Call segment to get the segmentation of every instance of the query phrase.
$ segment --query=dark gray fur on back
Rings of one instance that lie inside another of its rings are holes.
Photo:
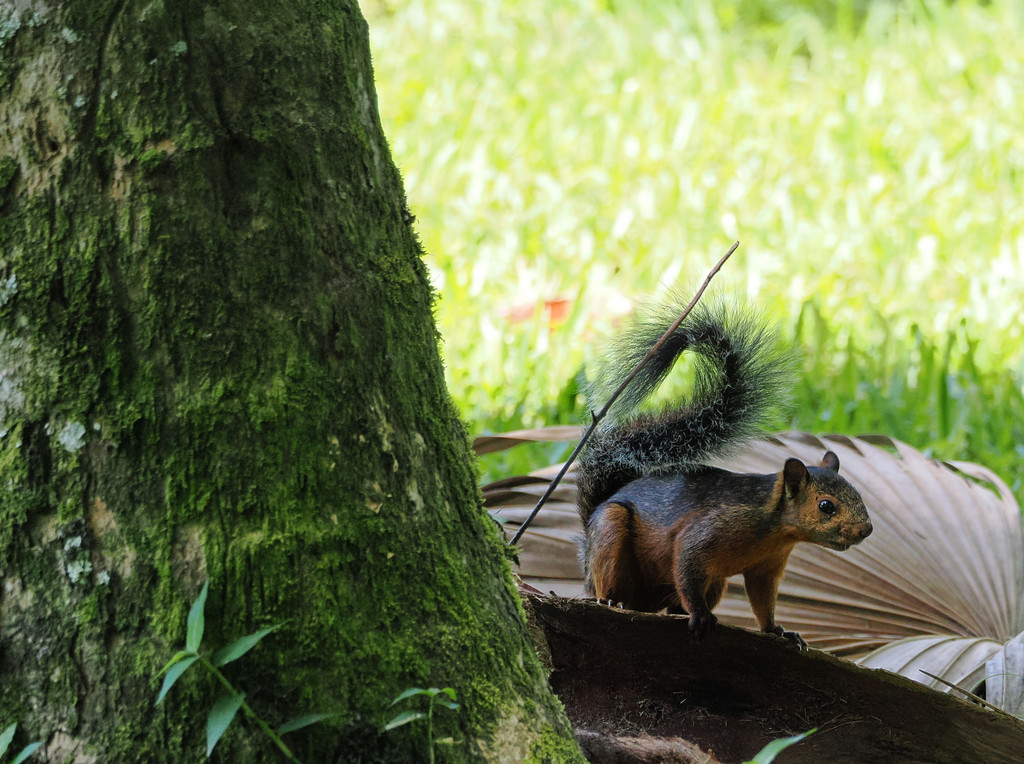
[[[723,456],[751,438],[760,435],[773,416],[788,403],[788,391],[792,378],[793,354],[780,348],[776,330],[755,313],[718,302],[710,306],[698,305],[633,381],[612,408],[608,419],[596,430],[579,456],[576,471],[581,515],[585,523],[595,507],[628,482],[641,476],[681,474],[713,457]],[[680,314],[684,305],[665,305],[632,325],[613,345],[599,374],[587,385],[587,401],[596,411]],[[637,408],[655,391],[685,349],[698,356],[692,398],[655,413],[640,413]]]

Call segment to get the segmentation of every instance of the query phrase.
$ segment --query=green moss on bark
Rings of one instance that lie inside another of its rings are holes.
[[[201,727],[216,689],[199,675],[184,678],[164,705],[154,708],[155,673],[183,640],[185,614],[203,581],[209,579],[207,644],[218,645],[271,623],[287,623],[227,673],[273,723],[313,710],[337,713],[329,728],[294,734],[295,750],[311,761],[345,761],[356,751],[373,750],[381,762],[423,752],[415,729],[379,736],[391,698],[409,686],[453,686],[463,708],[437,724],[461,742],[448,752],[452,760],[474,760],[512,744],[538,760],[575,751],[567,724],[531,649],[498,533],[481,509],[466,434],[444,389],[426,271],[376,114],[365,26],[354,4],[64,2],[6,42],[18,55],[8,71],[18,80],[0,123],[0,154],[16,161],[0,165],[3,250],[0,262],[0,571],[0,711],[45,739],[51,759],[93,754],[109,760],[190,761],[201,755]],[[259,738],[248,730],[231,732],[220,745],[226,761],[252,759]]]

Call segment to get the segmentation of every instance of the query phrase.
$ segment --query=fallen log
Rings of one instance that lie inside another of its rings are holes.
[[[865,669],[819,650],[796,651],[783,639],[720,624],[711,636],[698,644],[690,635],[686,618],[613,609],[591,602],[523,593],[536,645],[551,669],[550,682],[576,728],[579,742],[592,762],[712,761],[745,762],[772,740],[816,729],[810,736],[779,754],[778,762],[1020,762],[1024,753],[1024,722],[1008,714],[989,710],[885,671]]]

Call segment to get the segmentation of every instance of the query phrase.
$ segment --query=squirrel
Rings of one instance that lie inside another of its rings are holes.
[[[757,314],[720,303],[693,310],[627,387],[620,400],[626,413],[599,426],[581,451],[577,462],[578,508],[585,530],[581,551],[586,593],[601,602],[644,612],[687,612],[690,633],[699,640],[710,634],[718,620],[711,612],[720,601],[728,577],[742,572],[749,604],[762,631],[788,639],[803,650],[807,644],[798,633],[785,630],[773,620],[777,593],[790,552],[802,540],[843,552],[873,532],[868,512],[858,491],[839,474],[839,458],[828,450],[819,465],[808,466],[796,458],[788,459],[777,474],[741,474],[706,465],[709,458],[726,456],[754,437],[763,436],[773,413],[791,389],[792,354],[783,349],[776,333]],[[674,315],[669,305],[624,333],[612,347],[602,373],[585,389],[591,402],[618,384],[669,326]],[[653,414],[636,410],[660,384],[686,349],[696,354],[695,382],[689,402]]]

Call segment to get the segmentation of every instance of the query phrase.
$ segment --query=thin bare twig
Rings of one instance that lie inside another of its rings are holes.
[[[1010,716],[1011,718],[1015,718],[1004,710],[996,706],[977,695],[923,669],[917,669],[930,678],[939,682],[958,692],[963,694],[967,699],[998,713]]]
[[[690,302],[671,326],[653,346],[613,393],[603,407],[596,414],[592,413],[593,420],[568,459],[552,481],[527,518],[510,541],[508,545],[516,545],[541,508],[550,497],[599,423],[605,416],[612,405],[635,377],[676,330],[692,310],[703,295],[713,278],[739,246],[737,240],[710,271]]]

